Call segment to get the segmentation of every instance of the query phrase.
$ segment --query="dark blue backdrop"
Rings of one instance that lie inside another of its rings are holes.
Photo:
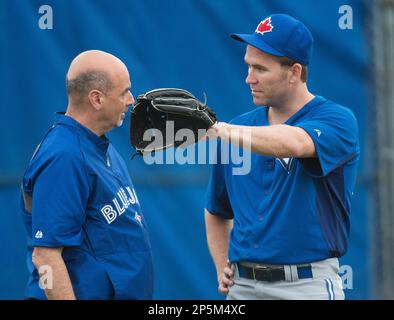
[[[344,1],[284,0],[267,1],[257,0],[123,0],[72,0],[66,1],[0,0],[1,71],[0,75],[1,117],[0,136],[2,148],[0,160],[0,299],[21,299],[27,274],[24,260],[25,240],[18,208],[18,184],[32,152],[51,123],[55,111],[64,110],[67,104],[64,81],[68,66],[73,57],[86,49],[99,49],[110,52],[122,59],[129,68],[132,79],[132,92],[136,94],[158,87],[183,87],[202,97],[203,92],[207,93],[209,103],[217,112],[221,120],[227,121],[236,115],[250,110],[253,106],[249,90],[244,81],[247,71],[243,62],[244,46],[231,40],[228,35],[232,32],[251,33],[263,17],[271,13],[287,13],[301,19],[311,30],[315,39],[315,48],[310,70],[309,86],[312,92],[326,97],[351,108],[359,120],[362,152],[366,149],[368,126],[366,119],[370,89],[368,85],[368,44],[365,29],[369,11],[362,1],[347,1],[353,10],[353,30],[342,30],[338,27],[339,9]],[[203,165],[146,165],[140,157],[127,162],[151,231],[156,277],[155,299],[215,299],[220,297],[216,292],[216,275],[207,249],[203,218],[204,194],[210,168]],[[369,298],[369,235],[367,227],[368,185],[365,178],[369,159],[362,153],[360,176],[354,197],[350,246],[348,254],[340,261],[353,269],[353,289],[345,290],[348,298]],[[128,139],[128,125],[109,133],[113,143],[126,159],[131,155]],[[45,3],[53,8],[53,30],[41,30],[38,25],[39,7]]]

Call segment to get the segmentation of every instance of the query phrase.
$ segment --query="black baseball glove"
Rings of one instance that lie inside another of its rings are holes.
[[[170,147],[185,146],[198,141],[199,136],[197,130],[202,129],[206,130],[216,123],[216,115],[206,104],[201,102],[192,94],[186,90],[174,88],[162,88],[147,92],[138,96],[134,107],[131,113],[130,132],[130,137],[131,143],[138,153],[150,152],[158,150],[163,150]],[[181,129],[190,129],[179,132],[183,139],[178,140],[176,134]]]

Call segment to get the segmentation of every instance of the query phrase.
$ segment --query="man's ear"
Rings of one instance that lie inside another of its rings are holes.
[[[91,90],[88,95],[88,100],[89,98],[90,103],[96,110],[100,110],[102,108],[104,100],[104,96],[102,92],[98,90]]]
[[[292,65],[289,70],[290,72],[290,83],[294,83],[300,79],[301,78],[302,68],[301,64],[297,63],[296,63]]]

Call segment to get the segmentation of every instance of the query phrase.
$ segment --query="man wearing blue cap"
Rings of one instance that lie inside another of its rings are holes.
[[[214,165],[207,192],[205,217],[208,243],[218,274],[219,292],[226,294],[228,299],[344,299],[342,281],[338,274],[339,268],[338,258],[346,253],[349,230],[349,217],[359,155],[359,146],[357,121],[350,110],[324,98],[309,92],[306,83],[313,42],[311,32],[299,21],[285,14],[274,14],[261,21],[253,34],[231,34],[232,38],[247,44],[245,59],[248,69],[246,82],[250,87],[254,103],[259,107],[232,120],[230,124],[221,122],[213,126],[211,130],[220,140],[233,142],[236,135],[240,146],[251,146],[251,161],[251,172],[245,175],[232,175],[234,163]]]

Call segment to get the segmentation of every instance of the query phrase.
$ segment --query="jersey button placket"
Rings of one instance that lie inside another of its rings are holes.
[[[270,171],[274,170],[275,166],[275,159],[271,158],[273,159],[266,160],[265,164],[265,168],[266,170],[270,170]]]
[[[275,168],[275,159],[273,158],[271,158],[266,160],[264,166],[266,172],[267,170],[268,175],[271,176],[269,179],[264,182],[264,186],[263,193],[266,197],[267,196],[271,194],[271,185],[272,181],[271,181],[274,168]]]

